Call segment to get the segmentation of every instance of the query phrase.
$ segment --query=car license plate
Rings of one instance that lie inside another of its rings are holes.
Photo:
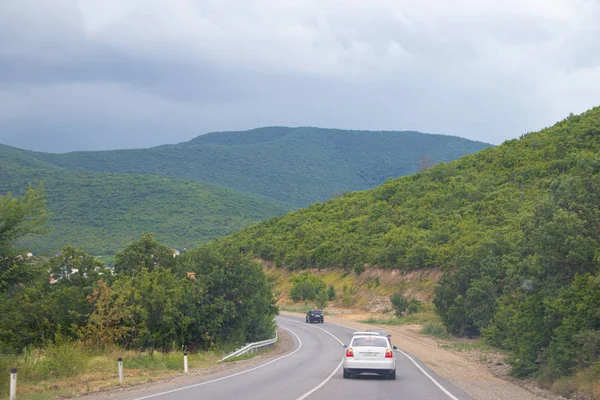
[[[361,353],[361,356],[368,358],[375,358],[377,357],[377,353],[369,352],[363,352],[365,353]]]

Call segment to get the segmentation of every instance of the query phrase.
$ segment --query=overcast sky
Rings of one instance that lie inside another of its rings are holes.
[[[454,135],[495,144],[550,125],[572,113],[579,113],[600,104],[600,0],[143,0],[0,0],[0,143],[29,149],[53,152],[141,147],[185,141],[205,132],[277,125],[382,130],[413,130]]]

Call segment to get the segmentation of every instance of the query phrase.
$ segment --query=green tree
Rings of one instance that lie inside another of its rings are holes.
[[[390,300],[394,309],[394,312],[396,316],[401,317],[408,307],[408,302],[401,291],[395,293],[391,296]]]
[[[123,275],[121,274],[131,275],[140,271],[144,268],[152,272],[155,268],[160,267],[171,269],[175,266],[176,262],[173,252],[166,246],[155,240],[152,233],[147,233],[142,235],[139,240],[131,243],[124,249],[116,254],[114,270],[117,275]]]
[[[408,302],[407,306],[407,310],[408,314],[413,314],[422,311],[423,306],[421,302],[418,300],[413,298]]]
[[[45,193],[41,184],[37,189],[29,188],[25,194],[19,198],[13,197],[10,193],[0,197],[0,293],[5,293],[16,285],[29,283],[37,272],[25,253],[16,247],[19,239],[28,235],[41,234],[46,232],[43,226],[48,217],[45,206]]]
[[[315,304],[317,308],[322,310],[326,308],[328,301],[328,295],[327,291],[323,289],[324,290],[319,291],[315,299]]]
[[[337,297],[336,291],[334,286],[332,285],[334,284],[330,284],[328,288],[328,300],[332,301],[336,299]]]
[[[309,300],[315,300],[318,294],[322,291],[324,291],[326,286],[324,281],[320,278],[312,273],[307,271],[304,271],[290,278],[292,285],[290,292],[290,296],[294,301]]]

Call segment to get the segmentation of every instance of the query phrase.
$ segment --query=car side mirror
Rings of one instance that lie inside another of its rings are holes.
[[[397,350],[398,349],[397,346],[392,346],[393,350]]]

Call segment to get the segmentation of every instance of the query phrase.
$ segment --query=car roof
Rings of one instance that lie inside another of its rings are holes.
[[[382,336],[378,333],[373,331],[359,331],[353,333],[353,336],[359,336],[357,335],[364,336]]]
[[[385,342],[387,347],[390,348],[391,346],[388,340],[385,336],[378,335],[372,334],[368,335],[359,334],[361,335],[355,335],[352,337],[350,345],[357,345],[355,341],[358,340],[377,341],[381,340],[380,344],[381,343]]]
[[[387,331],[383,329],[369,329],[365,332],[374,333],[380,333],[380,334],[382,333],[386,335],[387,335]]]

